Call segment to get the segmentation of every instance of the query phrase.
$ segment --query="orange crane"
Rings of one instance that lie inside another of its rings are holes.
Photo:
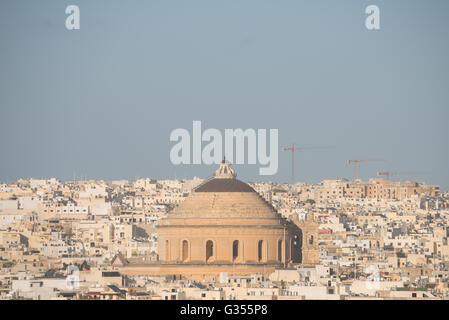
[[[328,149],[331,147],[295,147],[294,143],[293,145],[292,143],[291,147],[282,147],[281,150],[285,152],[286,151],[291,151],[291,183],[293,186],[295,178],[294,177],[294,155],[295,151],[304,150]]]
[[[358,180],[357,179],[357,168],[359,163],[364,162],[369,162],[386,161],[383,159],[374,159],[362,160],[356,159],[352,159],[347,161],[348,164],[354,163],[354,181]]]
[[[394,172],[386,171],[384,172],[377,172],[377,176],[386,176],[387,180],[389,180],[389,177],[393,175],[399,174],[398,172]]]
[[[415,174],[422,174],[426,172],[409,171],[395,172],[388,171],[384,171],[386,172],[377,172],[377,176],[386,176],[387,180],[389,180],[390,176],[404,175]]]

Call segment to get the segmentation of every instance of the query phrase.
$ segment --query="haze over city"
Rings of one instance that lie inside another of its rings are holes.
[[[176,128],[191,130],[192,120],[201,120],[205,128],[279,129],[279,145],[316,146],[333,146],[333,149],[303,151],[296,154],[296,180],[315,183],[327,178],[353,178],[353,167],[345,163],[348,159],[383,158],[388,161],[361,165],[359,176],[364,180],[374,177],[377,171],[414,171],[427,173],[396,177],[441,185],[442,191],[449,188],[447,135],[449,62],[447,1],[433,1],[430,6],[424,1],[375,1],[381,10],[381,29],[373,33],[364,28],[364,9],[371,1],[244,1],[150,1],[77,1],[81,14],[81,29],[74,31],[66,31],[64,8],[72,2],[43,0],[31,6],[29,1],[5,1],[0,3],[0,38],[2,42],[0,57],[0,145],[2,157],[0,164],[0,181],[14,181],[20,178],[98,179],[175,178],[207,177],[214,172],[214,166],[198,165],[173,166],[169,160],[170,144],[169,133]],[[290,154],[279,151],[279,172],[273,176],[258,176],[258,165],[235,166],[241,179],[248,181],[290,181]]]

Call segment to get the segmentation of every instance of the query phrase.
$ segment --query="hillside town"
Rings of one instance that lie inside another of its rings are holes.
[[[54,179],[28,179],[0,185],[0,299],[137,299],[160,300],[194,299],[237,300],[331,299],[336,300],[363,299],[449,299],[449,245],[448,241],[449,193],[440,191],[439,186],[410,181],[392,181],[381,178],[373,178],[368,181],[339,179],[325,180],[318,184],[248,183],[251,187],[286,219],[295,222],[303,231],[301,264],[286,261],[273,271],[245,275],[222,272],[218,277],[196,280],[156,275],[140,275],[127,272],[128,265],[149,263],[160,260],[157,228],[160,221],[189,196],[194,188],[205,182],[198,178],[187,180],[155,180],[149,179],[109,181],[61,181]]]

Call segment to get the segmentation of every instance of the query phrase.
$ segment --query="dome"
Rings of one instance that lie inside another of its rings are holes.
[[[281,216],[260,196],[255,192],[222,192],[194,192],[176,208],[169,213],[167,218],[160,223],[163,224],[201,224],[214,225],[218,224],[223,225],[224,221],[227,224],[243,224],[242,219],[252,219],[244,222],[248,224],[280,224]],[[195,220],[197,218],[202,220]]]
[[[256,192],[249,185],[237,179],[236,180],[236,175],[234,170],[230,167],[230,163],[225,160],[223,160],[215,174],[214,178],[208,180],[200,185],[194,189],[194,192]]]
[[[162,223],[176,224],[177,219],[190,219],[182,222],[186,224],[202,224],[206,223],[212,225],[218,224],[222,225],[224,222],[216,219],[225,219],[226,224],[241,224],[243,219],[252,219],[244,222],[250,224],[274,224],[279,225],[282,218],[266,200],[262,197],[251,187],[247,184],[235,178],[235,174],[228,162],[223,161],[213,178],[208,180],[194,189],[190,196],[169,214],[168,219]],[[193,218],[202,218],[201,222]],[[212,221],[206,221],[203,219],[211,219]]]
[[[195,189],[194,188],[194,192],[255,192],[254,189],[247,184],[237,179],[219,179],[216,178],[209,180],[203,184],[202,184]]]
[[[166,218],[161,219],[157,227],[158,233],[158,249],[160,253],[160,258],[164,263],[205,264],[219,264],[223,265],[246,264],[262,264],[279,265],[284,259],[288,261],[297,259],[300,249],[297,240],[300,235],[299,229],[284,218],[269,203],[247,184],[237,179],[234,170],[230,168],[230,164],[224,160],[220,165],[213,178],[206,181],[194,189],[190,195],[177,207],[170,212]]]

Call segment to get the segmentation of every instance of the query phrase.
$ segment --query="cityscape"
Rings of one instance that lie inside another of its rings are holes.
[[[234,317],[273,318],[303,315],[307,304],[322,317],[335,317],[339,305],[344,315],[361,316],[351,307],[364,303],[371,305],[362,311],[386,316],[385,306],[391,303],[402,319],[416,302],[449,301],[449,58],[449,0],[303,0],[299,1],[251,0],[128,1],[112,0],[3,0],[0,5],[0,304],[12,306],[14,316],[27,309],[36,314],[35,304],[72,304],[61,312],[44,310],[44,315],[94,317],[81,304],[93,305],[99,301],[124,301],[134,306],[126,308],[120,302],[94,308],[101,318],[118,317],[118,311],[140,315],[182,319]]]
[[[324,180],[318,184],[259,182],[244,183],[238,179],[229,162],[224,160],[210,179],[166,180],[143,179],[110,181],[94,180],[60,181],[56,179],[28,179],[0,185],[0,299],[68,299],[179,300],[272,300],[313,299],[340,300],[363,299],[448,299],[449,249],[448,237],[449,193],[441,191],[439,186],[413,181],[393,181],[379,176],[368,181],[340,179]]]

